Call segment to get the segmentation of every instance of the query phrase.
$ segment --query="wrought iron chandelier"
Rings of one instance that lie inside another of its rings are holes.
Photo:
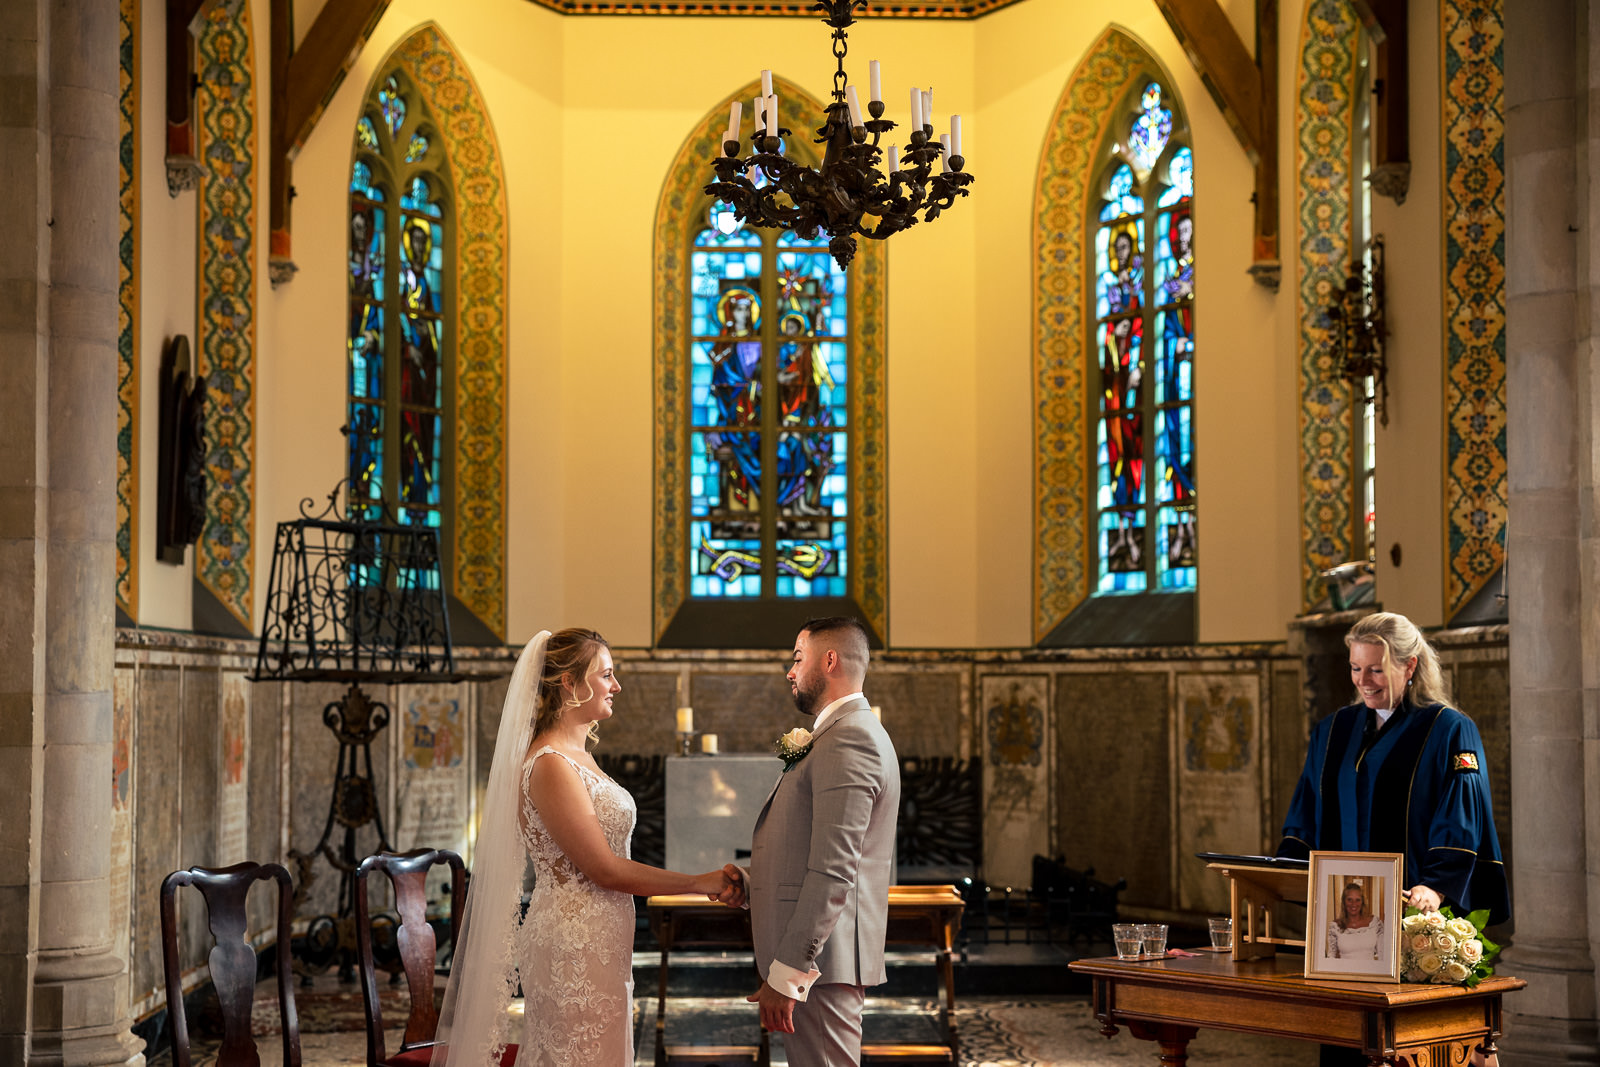
[[[770,71],[762,71],[761,96],[754,99],[754,130],[749,158],[741,157],[742,101],[733,102],[720,156],[713,163],[718,178],[705,187],[706,194],[731,205],[736,218],[750,225],[792,230],[805,240],[814,240],[820,231],[829,234],[828,249],[841,269],[847,269],[856,251],[856,235],[880,241],[921,221],[932,221],[964,195],[974,176],[964,171],[960,115],[952,115],[949,134],[934,136],[931,90],[910,88],[911,128],[909,145],[887,145],[886,172],[879,172],[879,139],[898,125],[884,117],[879,61],[869,62],[869,120],[863,116],[855,84],[848,84],[844,63],[847,50],[846,31],[867,0],[817,0],[814,6],[832,29],[832,50],[837,62],[832,100],[815,142],[825,146],[820,170],[789,159],[783,152],[783,138],[792,131],[780,127]]]
[[[1324,310],[1333,373],[1365,391],[1368,379],[1372,379],[1376,409],[1381,425],[1387,426],[1387,387],[1384,256],[1383,238],[1380,234],[1369,242],[1370,265],[1359,260],[1353,261],[1342,286]]]

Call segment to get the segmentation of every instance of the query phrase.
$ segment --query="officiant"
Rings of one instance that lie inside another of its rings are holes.
[[[1278,855],[1304,857],[1312,850],[1403,853],[1406,903],[1428,912],[1449,904],[1460,915],[1487,908],[1491,925],[1510,919],[1509,894],[1495,826],[1483,744],[1474,721],[1451,706],[1436,653],[1411,621],[1400,614],[1378,613],[1360,619],[1345,636],[1357,700],[1314,725],[1305,763],[1285,820]]]

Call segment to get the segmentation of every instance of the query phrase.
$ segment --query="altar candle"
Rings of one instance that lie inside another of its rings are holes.
[[[729,139],[738,141],[742,118],[742,101],[735,100],[730,104]]]
[[[766,126],[764,105],[765,107],[765,98],[763,95],[753,98],[752,118],[754,127],[759,130],[764,130]]]
[[[900,169],[899,147],[896,145],[890,145],[887,149],[888,170],[892,173]]]
[[[692,707],[685,706],[677,709],[676,714],[676,727],[678,733],[693,733],[693,711]]]
[[[767,95],[766,102],[769,135],[775,137],[779,136],[779,113],[778,98],[776,94]]]
[[[860,127],[864,125],[856,87],[852,84],[846,86],[846,101],[852,127]]]
[[[714,733],[706,733],[701,736],[701,753],[713,755],[718,754],[718,736]]]
[[[961,116],[954,113],[951,117],[950,139],[951,143],[951,154],[955,156],[962,156],[962,137]]]
[[[879,61],[872,59],[869,63],[869,93],[871,102],[881,102],[881,70]]]
[[[931,102],[931,89],[921,91],[921,122],[924,126],[932,128],[933,123],[933,114]]]
[[[769,69],[761,71],[761,89],[763,97],[769,96],[773,94],[772,81],[772,71]]]
[[[919,130],[923,127],[922,102],[922,92],[913,86],[910,90],[911,124],[913,131]]]

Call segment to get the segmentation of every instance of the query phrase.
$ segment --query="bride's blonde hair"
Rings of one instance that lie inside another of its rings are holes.
[[[538,684],[533,735],[542,735],[556,726],[567,707],[579,707],[595,695],[591,677],[596,671],[601,650],[609,650],[609,643],[596,631],[580,628],[566,628],[553,634],[548,641],[542,674]],[[590,725],[589,735],[592,743],[598,740],[598,721]],[[571,678],[570,687],[562,682],[564,678]]]

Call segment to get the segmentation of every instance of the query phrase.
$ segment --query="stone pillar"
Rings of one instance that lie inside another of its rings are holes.
[[[1508,7],[1505,34],[1508,318],[1507,441],[1510,480],[1509,573],[1514,941],[1501,966],[1529,983],[1526,990],[1509,997],[1505,1061],[1518,1064],[1600,1063],[1595,1037],[1594,870],[1600,827],[1594,772],[1595,661],[1584,662],[1600,628],[1593,556],[1580,581],[1580,485],[1592,481],[1592,395],[1584,386],[1591,373],[1594,232],[1600,213],[1591,208],[1588,98],[1593,73],[1586,5],[1580,0],[1519,0]]]
[[[112,946],[109,919],[111,687],[113,661],[117,292],[118,0],[5,0],[0,10],[0,162],[7,239],[0,247],[3,427],[0,431],[0,623],[0,773],[10,785],[0,803],[0,847],[7,858],[0,903],[0,1061],[23,1064],[143,1063],[126,1015],[126,966]]]

